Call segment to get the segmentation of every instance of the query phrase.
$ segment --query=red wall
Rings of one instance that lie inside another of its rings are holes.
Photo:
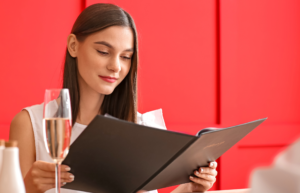
[[[275,154],[300,136],[300,101],[299,81],[300,63],[300,2],[296,0],[280,0],[276,1],[264,0],[241,1],[237,0],[173,1],[105,0],[68,0],[62,1],[14,0],[0,2],[1,45],[0,50],[0,85],[1,91],[0,110],[0,138],[8,139],[9,124],[15,114],[25,107],[42,102],[45,88],[60,87],[62,66],[66,45],[66,39],[77,16],[84,7],[99,2],[114,3],[122,7],[132,15],[136,23],[139,36],[140,63],[139,74],[139,109],[141,113],[159,108],[163,109],[166,124],[169,130],[194,134],[203,127],[214,126],[222,127],[250,121],[258,118],[269,117],[267,121],[221,157],[219,161],[219,178],[214,189],[248,188],[248,177],[254,167],[270,164]],[[160,190],[159,192],[170,192],[173,187]]]
[[[300,59],[300,1],[296,0],[253,0],[249,1],[231,0],[220,0],[220,38],[221,52],[220,56],[221,76],[221,125],[231,125],[268,116],[268,120],[225,154],[221,159],[221,189],[243,188],[248,186],[248,178],[252,169],[258,166],[270,164],[274,156],[298,137],[300,137]]]
[[[0,1],[0,22],[1,26],[0,37],[1,46],[0,47],[0,63],[1,67],[0,74],[0,80],[1,96],[0,105],[1,109],[0,114],[0,138],[8,139],[9,125],[12,119],[22,108],[43,102],[44,92],[46,88],[50,88],[59,87],[61,82],[61,74],[63,59],[66,47],[66,39],[76,18],[79,14],[83,6],[81,0],[46,0],[48,1],[28,0],[24,1],[20,0],[10,0],[8,1]]]

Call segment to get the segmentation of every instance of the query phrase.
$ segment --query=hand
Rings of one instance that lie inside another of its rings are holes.
[[[42,161],[35,161],[32,166],[26,175],[24,179],[25,189],[26,187],[26,192],[35,193],[43,193],[48,190],[52,188],[55,188],[55,164]],[[74,176],[70,173],[66,171],[70,171],[69,167],[65,165],[61,165],[61,186],[65,185],[67,182],[71,182],[74,180]]]
[[[210,162],[209,165],[209,167],[201,167],[197,170],[194,173],[194,175],[198,177],[196,177],[190,176],[191,183],[189,183],[189,191],[194,192],[204,192],[208,190],[212,187],[216,180],[217,173],[216,169],[217,165],[217,162]]]

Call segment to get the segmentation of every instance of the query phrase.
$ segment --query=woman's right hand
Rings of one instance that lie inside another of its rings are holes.
[[[26,187],[26,192],[31,193],[43,193],[48,190],[52,188],[55,188],[55,164],[42,161],[35,161],[30,169],[26,175],[24,179],[25,189]],[[65,165],[61,165],[61,184],[62,186],[66,184],[67,182],[71,182],[74,180],[74,176],[70,173],[67,171],[70,171],[70,167],[69,167]]]

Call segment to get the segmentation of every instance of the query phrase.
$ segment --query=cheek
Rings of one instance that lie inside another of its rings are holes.
[[[84,71],[90,68],[93,68],[95,62],[93,60],[92,54],[88,52],[85,52],[81,51],[77,58],[78,66],[79,69]]]
[[[100,59],[97,55],[97,52],[96,54],[92,51],[87,51],[79,54],[77,58],[78,65],[78,69],[79,73],[85,81],[90,82],[87,80],[95,78],[94,76],[97,76],[99,72],[100,69],[101,71],[102,66],[103,65],[100,65],[105,63],[105,61],[101,61],[101,57]]]
[[[130,70],[131,65],[129,64],[127,65],[125,65],[121,68],[120,75],[123,79],[127,76]]]

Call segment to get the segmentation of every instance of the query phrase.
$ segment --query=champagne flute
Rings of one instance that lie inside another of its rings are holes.
[[[44,106],[43,119],[44,139],[47,151],[53,160],[55,164],[55,189],[56,193],[60,193],[60,165],[68,153],[69,149],[71,133],[72,125],[71,104],[70,97],[68,89],[48,89],[45,91]]]

